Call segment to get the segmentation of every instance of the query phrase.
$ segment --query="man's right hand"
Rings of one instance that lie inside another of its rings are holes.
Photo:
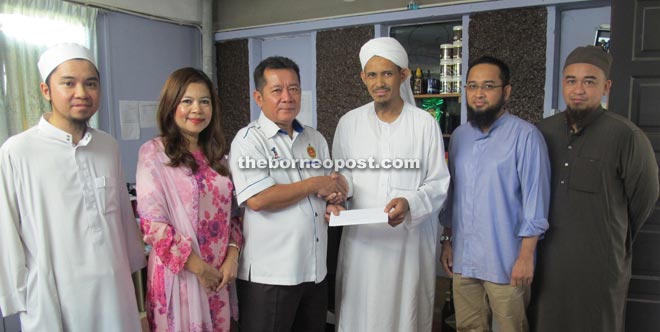
[[[344,200],[348,191],[347,185],[345,180],[342,175],[336,172],[334,172],[329,175],[321,177],[321,183],[318,190],[316,192],[318,196],[327,200],[334,204],[338,203]]]
[[[276,184],[265,189],[260,192],[255,194],[246,200],[246,204],[252,211],[259,211],[263,210],[270,211],[276,210],[288,207],[296,203],[310,195],[315,195],[327,201],[332,204],[338,204],[345,200],[348,190],[347,182],[341,174],[335,172],[329,175],[309,177],[301,181],[287,184]]]
[[[453,277],[453,255],[451,241],[445,240],[442,244],[442,252],[440,258],[441,263],[445,272],[446,272],[449,277]]]

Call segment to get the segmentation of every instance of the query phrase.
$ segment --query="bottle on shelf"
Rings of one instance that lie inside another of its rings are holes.
[[[450,81],[452,78],[448,76],[441,76],[440,78],[439,89],[439,93],[451,93],[450,85]]]
[[[452,115],[446,110],[443,114],[443,118],[441,121],[441,128],[443,133],[446,134],[450,134],[455,129],[454,126],[454,121]]]
[[[453,41],[462,41],[462,26],[460,25],[456,26],[454,26],[452,30],[453,30]]]
[[[431,74],[430,70],[427,70],[426,80],[427,84],[427,88],[425,92],[425,93],[430,94],[438,94],[439,92],[439,80],[431,76]]]
[[[422,71],[420,67],[417,67],[415,74],[415,76],[413,86],[413,94],[422,94],[423,92],[423,82]]]

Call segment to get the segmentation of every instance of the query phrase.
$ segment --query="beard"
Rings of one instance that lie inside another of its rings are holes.
[[[376,110],[385,109],[389,109],[391,102],[391,100],[386,100],[382,101],[376,101],[374,102]]]
[[[97,111],[93,111],[89,114],[85,116],[79,117],[74,117],[72,113],[67,114],[62,112],[56,107],[54,107],[52,102],[53,98],[51,93],[49,92],[50,99],[49,104],[52,112],[57,113],[59,117],[63,118],[65,120],[74,127],[85,130],[89,125],[89,120],[95,115]]]
[[[504,98],[500,98],[498,102],[487,108],[482,111],[477,111],[467,103],[467,108],[468,116],[472,125],[478,128],[487,128],[491,126],[495,121],[499,112],[505,104]]]
[[[73,127],[84,132],[89,126],[89,121],[93,115],[94,114],[84,117],[80,118],[74,117],[70,115],[61,115],[60,113],[60,117],[64,119],[67,122]]]
[[[72,119],[70,120],[72,124],[78,128],[82,129],[86,129],[89,125],[89,119],[92,117],[85,119]]]
[[[385,97],[378,97],[377,98],[375,90],[371,96],[374,101],[376,109],[388,109],[393,102],[393,97],[391,93],[391,88],[389,87],[379,87],[379,89],[384,90],[390,92],[389,96]]]
[[[574,125],[578,128],[583,128],[583,123],[585,119],[590,114],[598,108],[598,106],[591,108],[586,108],[574,109],[567,105],[566,111],[567,119],[569,125]]]

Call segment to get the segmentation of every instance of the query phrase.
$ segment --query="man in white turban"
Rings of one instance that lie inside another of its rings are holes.
[[[37,63],[43,80],[40,86],[41,94],[50,102],[51,110],[44,114],[37,125],[8,139],[0,149],[0,307],[4,315],[19,313],[23,332],[42,331],[56,332],[79,331],[112,332],[121,331],[133,332],[141,329],[131,273],[146,265],[144,251],[128,196],[117,143],[110,135],[89,127],[86,122],[98,111],[100,95],[100,78],[93,56],[88,49],[76,44],[60,44],[47,49]]]
[[[431,331],[435,284],[437,215],[446,197],[449,181],[449,175],[445,161],[442,135],[436,120],[426,112],[416,107],[410,89],[407,52],[394,38],[374,38],[363,46],[359,54],[362,66],[361,78],[374,101],[349,112],[340,119],[334,136],[333,159],[373,159],[381,168],[342,170],[349,183],[353,209],[376,208],[388,213],[389,224],[368,224],[344,227],[339,252],[336,295],[337,331],[346,332],[362,331],[401,332]],[[403,160],[417,160],[419,165],[406,169],[389,168]]]

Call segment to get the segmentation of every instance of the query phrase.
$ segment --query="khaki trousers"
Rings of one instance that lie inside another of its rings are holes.
[[[472,278],[464,278],[459,274],[454,273],[453,278],[453,292],[456,315],[457,332],[488,332],[492,331],[491,323],[494,318],[501,332],[529,332],[529,326],[526,314],[526,308],[529,302],[530,292],[530,287],[515,287],[508,284],[499,284]]]

